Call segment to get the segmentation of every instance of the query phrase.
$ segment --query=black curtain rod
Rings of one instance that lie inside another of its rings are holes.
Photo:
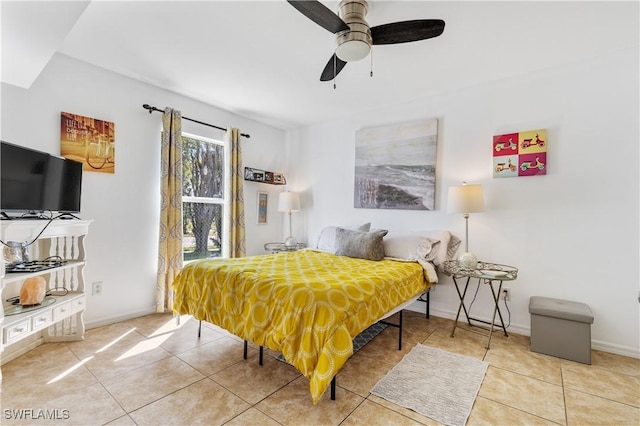
[[[182,119],[183,119],[197,123],[203,125],[215,128],[220,130],[227,131],[227,129],[207,123],[193,119],[183,116],[182,115]],[[147,104],[143,104],[143,108],[149,111],[150,114],[155,111],[164,113],[164,110],[159,109],[153,106],[151,106]],[[250,138],[249,134],[242,133],[239,135],[246,138]]]

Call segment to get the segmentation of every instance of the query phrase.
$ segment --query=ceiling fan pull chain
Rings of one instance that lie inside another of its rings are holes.
[[[370,77],[373,77],[373,49],[371,49],[370,54]]]
[[[333,61],[334,70],[333,79],[333,87],[334,91],[336,89],[336,85],[335,80],[337,76],[336,70],[337,56],[334,52]]]

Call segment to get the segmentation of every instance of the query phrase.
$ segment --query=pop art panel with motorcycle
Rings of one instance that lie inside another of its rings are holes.
[[[507,177],[541,175],[546,174],[547,164],[546,148],[547,146],[545,129],[527,131],[493,136],[493,178]]]

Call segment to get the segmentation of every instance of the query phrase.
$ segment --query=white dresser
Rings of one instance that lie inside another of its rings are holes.
[[[28,243],[34,241],[25,248],[30,261],[62,260],[59,265],[39,271],[15,272],[5,272],[4,255],[1,262],[0,275],[0,294],[2,298],[2,306],[0,310],[0,353],[8,346],[37,333],[41,333],[43,342],[83,340],[85,330],[83,316],[86,306],[85,285],[83,273],[86,256],[84,244],[91,220],[17,220],[0,221],[0,239],[4,242]],[[42,276],[46,281],[50,294],[39,306],[27,307],[12,303],[11,298],[19,296],[23,281],[33,276]]]

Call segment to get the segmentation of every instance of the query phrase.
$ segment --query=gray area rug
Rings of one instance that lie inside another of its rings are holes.
[[[373,387],[371,393],[403,407],[410,409],[446,425],[460,426],[466,423],[489,364],[472,357],[451,353],[440,349],[418,344],[384,377]]]

